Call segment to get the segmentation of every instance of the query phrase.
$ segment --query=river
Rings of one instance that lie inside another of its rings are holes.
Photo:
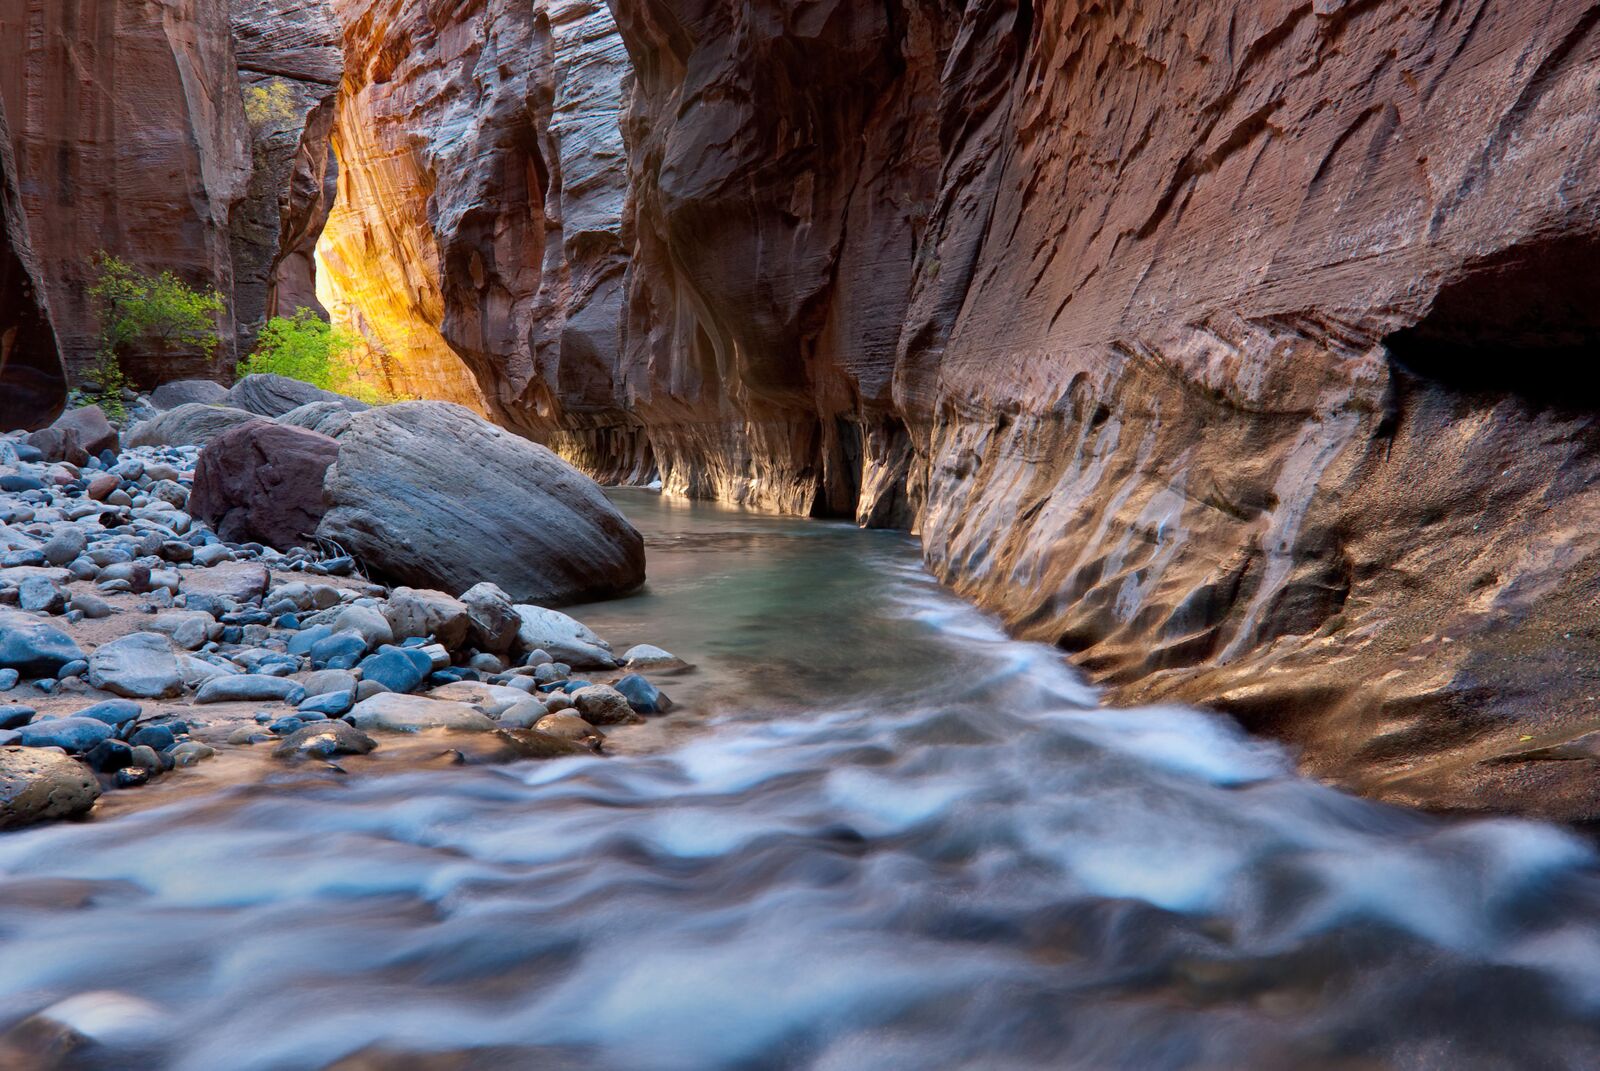
[[[1600,1066],[1600,873],[1588,842],[1561,828],[1516,820],[1442,820],[1358,800],[1295,775],[1288,754],[1211,714],[1182,708],[1109,710],[1051,648],[1017,642],[931,581],[907,536],[682,504],[632,490],[616,497],[648,539],[651,581],[642,595],[573,611],[617,645],[653,642],[694,663],[694,671],[658,680],[681,707],[642,730],[614,733],[612,757],[493,767],[377,766],[346,778],[279,773],[83,823],[0,836],[0,1035],[40,1010],[95,1040],[51,1066],[116,1071],[585,1069],[589,1071],[899,1071],[1578,1068]]]

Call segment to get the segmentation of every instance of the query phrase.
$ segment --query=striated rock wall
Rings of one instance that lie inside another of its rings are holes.
[[[860,5],[617,0],[618,21],[638,73],[626,126],[634,178],[628,333],[615,383],[644,429],[619,419],[613,434],[645,442],[669,489],[763,506],[915,523],[934,569],[1027,636],[1063,645],[1120,699],[1210,701],[1304,747],[1309,769],[1394,799],[1596,817],[1600,792],[1591,764],[1501,759],[1600,728],[1594,589],[1598,520],[1595,406],[1573,377],[1600,338],[1600,182],[1591,106],[1600,83],[1600,6],[1569,0],[1544,5],[1180,0],[1116,7],[1078,2]]]
[[[88,298],[94,253],[104,249],[148,270],[171,270],[191,284],[232,291],[230,212],[246,192],[250,170],[244,118],[239,98],[227,5],[197,0],[174,0],[158,5],[137,0],[0,0],[0,94],[9,117],[21,198],[40,268],[42,287],[68,368],[81,369],[93,361],[97,329]],[[143,381],[210,371],[202,362],[181,353],[132,362],[129,372]],[[232,335],[232,320],[221,325],[225,338]]]
[[[231,21],[241,98],[249,130],[252,167],[248,193],[232,215],[232,254],[235,267],[233,309],[237,324],[237,352],[242,358],[252,349],[261,326],[268,318],[310,308],[326,316],[316,297],[314,250],[336,194],[337,165],[330,146],[336,96],[343,74],[342,36],[326,0],[231,0]]]
[[[448,399],[469,405],[523,431],[549,434],[559,413],[615,406],[610,380],[620,342],[621,281],[626,253],[621,220],[626,187],[617,122],[626,62],[608,11],[593,0],[515,3],[504,0],[474,0],[445,9],[390,0],[335,0],[348,63],[333,140],[341,165],[338,199],[319,248],[321,293],[337,321],[354,326],[371,344],[366,362],[382,385],[396,394]]]
[[[66,386],[52,325],[38,290],[38,266],[33,254],[18,189],[4,102],[0,99],[0,430],[35,429],[49,425],[64,407]]]

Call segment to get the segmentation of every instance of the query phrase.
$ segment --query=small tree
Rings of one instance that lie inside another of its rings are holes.
[[[241,377],[253,374],[276,374],[305,382],[317,387],[376,403],[385,400],[380,392],[362,383],[351,366],[343,361],[344,356],[356,348],[357,341],[349,332],[333,326],[308,309],[301,308],[291,317],[273,317],[261,331],[256,348],[237,370]]]
[[[120,259],[102,252],[96,259],[96,281],[88,292],[100,323],[100,353],[93,373],[100,387],[99,403],[113,416],[123,415],[119,392],[127,381],[121,360],[139,346],[153,346],[197,351],[208,360],[214,359],[219,341],[215,322],[225,307],[219,292],[192,289],[169,271],[154,277],[139,271]]]

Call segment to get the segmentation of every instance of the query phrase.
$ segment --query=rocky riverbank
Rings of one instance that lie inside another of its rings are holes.
[[[278,761],[344,772],[376,749],[447,761],[503,761],[589,755],[606,751],[606,733],[667,712],[672,702],[640,671],[669,672],[681,666],[671,655],[651,646],[618,653],[566,613],[508,596],[492,574],[495,560],[465,539],[415,548],[399,518],[380,533],[389,553],[415,551],[420,574],[461,576],[490,564],[481,580],[453,591],[380,583],[366,573],[375,563],[331,540],[294,526],[278,545],[246,537],[300,502],[321,513],[321,490],[286,478],[298,462],[280,443],[258,459],[261,478],[227,492],[204,484],[227,430],[253,443],[284,431],[322,441],[323,468],[345,463],[339,440],[297,424],[312,403],[353,415],[338,398],[282,407],[257,385],[230,398],[188,401],[169,390],[165,412],[137,398],[131,412],[150,417],[121,434],[94,408],[73,410],[46,431],[0,438],[0,830],[47,819],[82,818],[109,792],[182,776],[189,767],[269,752]],[[442,490],[392,464],[388,493],[413,504],[444,494],[440,530],[477,510],[517,511],[534,495],[539,511],[523,513],[525,526],[570,532],[559,502],[579,500],[591,506],[600,493],[572,472],[532,472],[522,467],[523,488],[494,487],[494,504],[469,480]],[[476,421],[470,431],[494,442],[501,433],[450,406],[407,413],[404,406],[382,416],[390,427],[433,428],[440,421]],[[509,583],[526,587],[528,571],[513,571]],[[547,561],[539,575],[559,587]]]

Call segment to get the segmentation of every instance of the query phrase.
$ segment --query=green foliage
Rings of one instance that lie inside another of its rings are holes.
[[[262,330],[255,350],[237,369],[241,377],[253,374],[278,374],[375,404],[387,401],[381,392],[360,381],[354,369],[341,358],[356,348],[357,341],[350,333],[325,322],[308,309],[299,309],[292,318],[274,317]]]
[[[100,407],[109,421],[120,422],[126,418],[127,412],[121,393],[129,384],[120,364],[114,354],[101,354],[96,363],[90,370],[89,377],[98,387],[98,391],[90,393],[88,400]]]
[[[93,397],[110,419],[120,420],[127,414],[119,393],[129,384],[120,359],[139,346],[199,351],[207,360],[213,359],[219,342],[216,322],[224,307],[220,293],[191,288],[169,271],[154,277],[139,271],[120,259],[101,252],[95,259],[96,280],[88,292],[100,324],[100,346],[97,361],[89,374],[100,389]]]
[[[278,78],[264,84],[249,87],[244,94],[244,106],[247,119],[253,128],[260,128],[276,122],[287,122],[295,117],[294,100],[288,83]]]
[[[190,288],[169,271],[155,277],[138,271],[118,258],[101,253],[97,258],[97,281],[88,291],[100,320],[101,354],[119,358],[137,344],[155,344],[167,347],[197,350],[211,360],[219,343],[215,321],[225,308],[220,293]]]

